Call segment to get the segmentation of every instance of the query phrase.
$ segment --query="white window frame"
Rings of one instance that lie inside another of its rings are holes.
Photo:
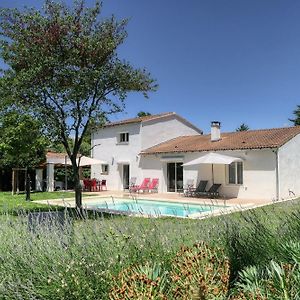
[[[118,144],[129,144],[129,132],[119,132],[118,137]],[[124,135],[125,137],[125,141],[121,141],[121,136]],[[127,138],[127,142],[126,140]]]
[[[228,165],[227,164],[226,173],[226,181],[227,185],[236,185],[240,186],[243,185],[244,181],[244,166],[243,162],[233,162],[232,164]],[[229,168],[233,163],[235,167],[235,178],[234,183],[230,183],[229,180],[230,180],[229,173]],[[241,175],[241,183],[238,183],[239,180],[238,175],[238,165],[241,165],[242,170]]]
[[[109,173],[109,164],[102,164],[101,167],[101,175],[108,175]],[[106,168],[103,168],[104,167]]]

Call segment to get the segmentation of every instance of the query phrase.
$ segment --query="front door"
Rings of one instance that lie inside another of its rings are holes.
[[[123,187],[124,191],[125,189],[129,189],[129,165],[123,165]]]
[[[170,192],[179,192],[183,190],[183,168],[182,164],[184,163],[167,163],[167,184],[168,182],[167,191]]]

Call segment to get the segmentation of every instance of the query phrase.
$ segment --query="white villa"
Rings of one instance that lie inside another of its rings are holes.
[[[222,133],[219,122],[212,122],[211,133],[206,135],[198,128],[175,113],[162,114],[130,119],[108,124],[92,134],[92,157],[106,162],[106,164],[91,166],[91,177],[107,180],[108,190],[122,190],[128,188],[130,177],[136,177],[138,185],[146,177],[159,179],[159,192],[177,192],[182,190],[188,180],[194,180],[196,186],[200,180],[208,180],[207,188],[213,183],[221,184],[219,192],[222,197],[233,197],[243,199],[259,199],[274,200],[300,196],[300,130],[300,126],[249,131]],[[234,162],[221,164],[217,161],[212,164],[197,164],[187,165],[192,161],[208,154],[209,153],[216,153],[222,156],[230,156]]]

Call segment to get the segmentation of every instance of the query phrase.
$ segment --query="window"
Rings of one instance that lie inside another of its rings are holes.
[[[119,143],[128,143],[129,141],[129,133],[127,132],[125,133],[120,133],[119,138]]]
[[[101,174],[103,175],[107,175],[108,173],[109,165],[107,164],[102,164],[101,167]]]
[[[231,163],[228,167],[228,183],[231,184],[243,184],[243,163],[241,162],[233,162],[235,163]]]

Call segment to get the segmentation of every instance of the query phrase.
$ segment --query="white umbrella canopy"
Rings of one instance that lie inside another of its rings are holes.
[[[107,162],[105,161],[92,158],[86,156],[82,156],[77,158],[77,162],[79,162],[79,166],[84,166],[102,164],[107,164]],[[72,165],[70,160],[69,158],[65,156],[66,157],[60,156],[62,157],[53,157],[47,158],[47,163],[55,164],[68,165]]]
[[[217,153],[213,153],[212,152],[208,153],[199,158],[193,160],[182,165],[185,166],[189,166],[203,164],[211,164],[212,166],[212,181],[214,184],[214,167],[213,169],[214,164],[219,164],[228,165],[234,162],[239,162],[243,161],[241,158],[235,157],[230,156]]]
[[[230,156],[217,153],[214,153],[210,152],[201,157],[198,158],[184,164],[182,165],[185,166],[189,166],[201,164],[224,164],[228,165],[232,163],[233,162],[243,161],[241,158],[235,157]]]
[[[92,158],[86,156],[82,156],[79,158],[77,158],[77,162],[79,162],[79,166],[98,165],[96,164],[107,164],[107,161],[100,160]]]

